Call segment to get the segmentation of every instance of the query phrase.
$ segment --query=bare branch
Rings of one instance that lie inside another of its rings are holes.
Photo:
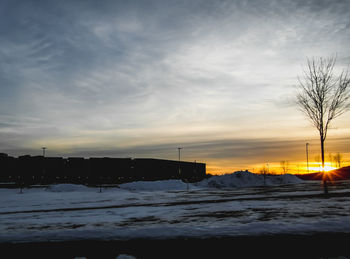
[[[337,78],[333,72],[336,61],[336,56],[327,58],[307,59],[307,69],[303,71],[303,79],[298,78],[299,85],[298,83],[299,92],[297,95],[297,103],[300,109],[317,129],[320,132],[321,144],[325,141],[328,131],[329,126],[333,120],[343,114],[350,109],[350,80],[349,69],[342,72]],[[325,157],[323,153],[322,158]]]

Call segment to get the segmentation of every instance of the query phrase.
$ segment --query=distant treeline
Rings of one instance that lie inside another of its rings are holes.
[[[13,182],[19,184],[29,185],[34,184],[67,183],[98,184],[109,184],[143,180],[145,181],[156,180],[179,179],[192,182],[202,180],[206,175],[206,165],[203,163],[175,161],[169,160],[138,158],[134,159],[130,158],[111,158],[107,157],[101,158],[93,158],[71,157],[67,158],[57,157],[31,156],[28,155],[16,157],[11,157],[6,154],[0,153],[0,182]]]

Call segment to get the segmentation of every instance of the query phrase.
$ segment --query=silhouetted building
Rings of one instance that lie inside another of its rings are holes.
[[[0,182],[15,182],[21,185],[59,183],[107,184],[144,180],[146,181],[155,180],[180,179],[187,181],[198,181],[203,179],[206,175],[206,165],[202,163],[167,160],[158,159],[142,158],[133,159],[129,158],[111,158],[107,157],[86,159],[81,157],[68,157],[70,158],[54,157],[34,156],[26,155],[15,158],[0,152]]]

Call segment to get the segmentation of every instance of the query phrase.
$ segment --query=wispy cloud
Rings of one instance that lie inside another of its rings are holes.
[[[145,1],[63,1],[51,3],[43,1],[3,1],[0,5],[0,31],[3,36],[0,40],[0,120],[1,147],[24,149],[44,143],[61,143],[57,148],[79,152],[86,148],[99,150],[98,145],[120,145],[127,150],[129,144],[141,147],[141,143],[159,145],[173,143],[192,143],[191,138],[197,141],[222,138],[231,139],[270,138],[275,136],[289,138],[309,137],[313,133],[305,133],[306,129],[312,131],[293,105],[294,87],[306,56],[325,56],[338,53],[340,66],[345,66],[350,48],[350,23],[348,17],[350,6],[347,1],[277,1]],[[224,155],[217,150],[210,156],[218,158]],[[350,124],[342,122],[342,127],[350,128]],[[246,154],[259,159],[258,154]]]

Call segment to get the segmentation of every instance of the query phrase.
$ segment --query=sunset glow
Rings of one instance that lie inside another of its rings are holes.
[[[322,164],[320,164],[317,166],[309,167],[309,170],[312,172],[324,172],[322,171],[326,172],[337,169],[337,167],[331,166],[331,163],[327,162],[326,162],[324,167],[322,169]]]
[[[210,174],[228,174],[238,170],[247,170],[254,173],[259,173],[265,166],[269,173],[274,174],[284,174],[285,172],[281,167],[280,163],[269,163],[267,167],[267,163],[259,164],[260,163],[248,165],[245,167],[233,167],[229,161],[226,163],[220,162],[221,167],[217,166],[212,166],[212,163],[215,163],[215,161],[210,161],[207,165],[207,172]],[[291,174],[304,174],[309,173],[322,172],[322,164],[315,162],[310,162],[308,169],[306,161],[300,161],[298,162],[289,162],[287,170],[286,168],[286,173]],[[339,167],[334,166],[332,162],[325,162],[324,172],[328,172],[336,169]],[[345,162],[343,166],[347,166],[349,164]]]

